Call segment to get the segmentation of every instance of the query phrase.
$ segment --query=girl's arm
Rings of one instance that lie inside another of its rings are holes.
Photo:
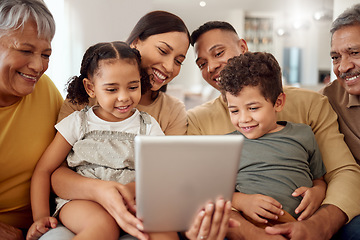
[[[50,190],[50,178],[53,171],[58,168],[65,159],[72,147],[59,132],[55,137],[43,154],[37,164],[31,180],[31,201],[33,216],[34,221],[41,219],[39,218],[50,216],[50,208],[49,204]]]

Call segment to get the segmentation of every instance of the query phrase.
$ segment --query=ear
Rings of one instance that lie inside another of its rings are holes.
[[[87,93],[91,98],[95,98],[96,96],[95,97],[94,85],[88,78],[84,78],[83,80],[83,84],[85,89]]]
[[[137,45],[139,42],[140,41],[138,37],[131,43],[130,42],[130,47],[133,48],[135,48],[136,50]]]
[[[281,95],[280,93],[274,105],[275,111],[278,112],[282,111],[282,109],[283,109],[285,105],[286,97],[285,93],[281,93]]]
[[[243,39],[239,39],[238,44],[238,45],[242,52],[241,54],[243,54],[247,52],[248,52],[248,47],[246,41]]]

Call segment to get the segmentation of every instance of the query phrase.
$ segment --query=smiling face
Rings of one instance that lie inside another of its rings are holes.
[[[134,112],[133,110],[139,102],[141,97],[141,91],[140,74],[135,59],[134,61],[119,59],[121,60],[102,60],[99,64],[99,71],[95,74],[91,80],[84,78],[84,85],[89,97],[96,98],[100,107],[95,109],[94,111],[97,116],[105,121],[116,122],[124,120],[130,117]]]
[[[18,101],[23,97],[31,93],[34,89],[35,85],[41,76],[48,68],[49,58],[51,54],[51,42],[45,38],[39,38],[37,32],[37,27],[34,21],[29,21],[25,23],[24,28],[12,31],[0,38],[0,106],[6,106],[13,104]]]
[[[236,129],[249,139],[256,139],[268,133],[279,131],[282,127],[276,124],[276,119],[277,121],[276,113],[282,110],[285,103],[285,96],[282,92],[274,104],[269,100],[266,99],[261,93],[259,87],[245,86],[236,97],[226,91],[226,96],[232,124],[234,125]]]
[[[142,41],[138,39],[130,45],[137,48],[139,51],[142,57],[141,63],[143,68],[145,68],[147,72],[151,77],[152,81],[151,82],[152,86],[151,90],[155,91],[159,90],[162,86],[167,84],[178,75],[187,52],[189,45],[189,40],[186,33],[180,32],[169,32],[165,33],[153,35]]]
[[[360,23],[355,25],[345,26],[334,32],[332,37],[331,52],[331,57],[333,61],[333,70],[339,82],[345,89],[349,94],[356,95],[360,95]]]
[[[246,42],[242,39],[239,39],[236,33],[230,31],[218,29],[213,29],[204,33],[199,37],[194,46],[196,55],[196,62],[202,74],[202,76],[210,85],[219,90],[218,82],[219,78],[219,75],[221,71],[227,63],[228,59],[246,52],[248,50]]]

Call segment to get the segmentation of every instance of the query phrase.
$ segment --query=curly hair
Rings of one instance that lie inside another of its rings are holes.
[[[81,105],[89,102],[89,96],[87,93],[83,84],[83,78],[92,78],[96,74],[99,69],[99,63],[101,60],[128,59],[132,63],[137,64],[141,78],[141,94],[143,94],[151,88],[151,85],[149,77],[145,70],[141,68],[141,57],[139,51],[131,47],[124,42],[118,41],[113,42],[104,42],[96,44],[88,48],[84,55],[82,60],[80,72],[80,76],[75,76],[70,79],[67,84],[67,98],[69,98],[72,103]]]
[[[271,53],[259,52],[248,52],[229,59],[227,64],[221,72],[220,75],[220,90],[223,92],[227,92],[235,96],[237,96],[245,86],[259,86],[261,92],[265,99],[270,100],[274,105],[279,95],[283,92],[282,85],[282,80],[281,69],[276,59]]]

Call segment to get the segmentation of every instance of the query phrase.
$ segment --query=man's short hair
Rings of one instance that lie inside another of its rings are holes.
[[[193,46],[201,35],[211,30],[216,29],[220,29],[222,30],[234,32],[236,35],[237,33],[235,29],[230,23],[222,21],[209,21],[200,26],[200,27],[192,32],[191,37],[191,45]]]
[[[336,18],[332,24],[330,31],[333,36],[334,32],[345,26],[355,25],[358,24],[360,25],[360,4],[357,4],[347,9],[341,14]]]

